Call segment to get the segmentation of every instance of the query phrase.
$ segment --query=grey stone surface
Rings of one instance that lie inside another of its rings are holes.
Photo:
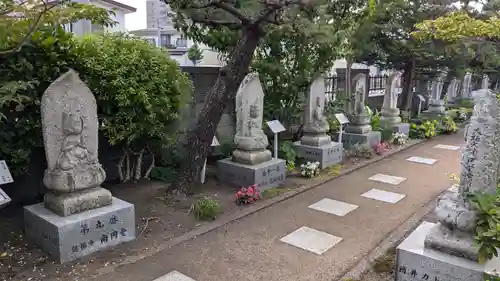
[[[367,144],[371,147],[373,147],[379,143],[381,142],[381,132],[377,131],[371,131],[369,132],[364,134],[344,133],[342,135],[342,142],[344,147],[347,148],[357,144]],[[335,136],[338,140],[338,132]]]
[[[447,89],[446,94],[447,102],[452,103],[453,103],[455,99],[457,99],[459,92],[458,94],[459,88],[459,81],[455,78],[453,78],[450,82]]]
[[[365,103],[366,94],[367,89],[366,74],[360,73],[353,78],[355,96],[354,103],[353,113],[351,117],[351,121],[346,127],[345,131],[349,133],[360,134],[366,134],[372,130],[371,124],[371,119],[366,110]]]
[[[460,97],[463,99],[471,99],[472,97],[471,93],[472,91],[472,73],[468,72],[464,75],[462,82],[462,85],[460,93]]]
[[[0,188],[0,209],[4,207],[10,202],[11,202],[11,198]]]
[[[393,133],[404,133],[407,137],[409,134],[410,128],[410,124],[406,123],[400,123],[392,126],[392,129]]]
[[[268,142],[267,137],[262,129],[263,117],[263,110],[264,94],[259,77],[258,73],[249,73],[245,78],[240,85],[236,95],[236,114],[237,118],[236,125],[236,133],[234,137],[234,142],[236,145],[236,149],[233,153],[232,160],[239,163],[252,165],[268,161],[272,158],[271,152],[267,150]]]
[[[319,75],[313,82],[310,87],[306,102],[304,105],[304,124],[303,130],[304,134],[300,141],[302,145],[315,146],[320,146],[328,144],[331,142],[331,138],[326,134],[329,130],[329,122],[324,114],[325,104],[325,92],[326,90],[324,77]]]
[[[68,216],[97,208],[106,206],[112,204],[112,197],[111,192],[101,187],[100,187],[69,193],[58,194],[53,192],[46,193],[44,199],[44,206],[57,214],[61,216]]]
[[[475,235],[476,221],[476,212],[466,195],[470,193],[483,193],[492,194],[496,193],[500,161],[500,149],[497,143],[500,135],[499,121],[500,117],[500,109],[496,95],[490,90],[483,90],[473,92],[474,102],[473,115],[465,133],[466,144],[462,152],[460,185],[459,183],[458,193],[445,193],[438,198],[435,214],[441,223],[433,229],[425,239],[425,248],[434,249],[452,255],[473,261],[477,261],[478,257],[477,249],[473,248],[473,239]]]
[[[423,222],[420,226],[405,239],[397,248],[396,269],[396,281],[420,281],[424,280],[429,281],[485,281],[491,273],[500,271],[500,259],[496,257],[484,264],[480,264],[470,260],[454,256],[438,251],[424,247],[424,242],[425,238],[437,225],[433,223]]]
[[[284,183],[286,176],[286,165],[284,160],[280,159],[272,159],[269,161],[254,165],[248,165],[235,162],[228,158],[217,161],[217,177],[221,182],[240,187],[245,187],[256,184],[261,191],[279,186]]]
[[[309,161],[316,161],[320,163],[320,168],[322,169],[341,163],[343,159],[343,147],[342,143],[332,142],[329,144],[317,147],[315,146],[309,146],[303,145],[299,142],[295,142],[294,145],[296,149],[299,156],[304,158]]]
[[[135,228],[135,220],[134,205],[113,197],[113,204],[100,208],[65,217],[62,217],[45,208],[42,203],[25,207],[24,212],[24,221],[27,238],[36,244],[51,255],[57,262],[64,263],[72,261],[112,246],[135,239],[136,235]]]
[[[484,74],[482,79],[481,88],[482,89],[488,89],[489,87],[489,76],[486,74]]]
[[[98,125],[96,100],[90,90],[79,77],[75,71],[71,70],[57,79],[48,87],[43,96],[41,102],[42,129],[47,162],[47,168],[44,178],[44,183],[48,189],[60,192],[71,192],[99,186],[105,179],[106,175],[98,160]]]

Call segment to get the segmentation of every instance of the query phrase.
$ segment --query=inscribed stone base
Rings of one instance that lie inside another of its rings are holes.
[[[294,145],[297,150],[299,156],[304,158],[309,161],[319,162],[321,169],[341,163],[343,159],[343,147],[342,143],[334,142],[329,143],[331,144],[323,145],[318,147],[302,145],[300,142],[295,142]]]
[[[217,177],[220,181],[230,185],[234,185],[240,187],[247,187],[255,184],[262,191],[279,186],[284,183],[286,176],[286,171],[285,160],[273,158],[269,161],[255,165],[249,165],[233,162],[230,157],[222,160],[217,161]]]
[[[24,212],[25,233],[28,239],[47,252],[59,263],[66,263],[127,241],[134,240],[136,236],[135,227],[135,218],[134,205],[113,197],[113,201],[111,205],[96,209],[65,217],[60,216],[45,208],[42,203],[25,207]]]
[[[499,272],[500,268],[500,258],[495,258],[484,264],[480,264],[470,260],[453,256],[435,250],[424,248],[424,242],[425,238],[430,231],[436,224],[427,222],[423,222],[416,230],[397,247],[396,266],[396,281],[420,281],[424,280],[433,281],[484,281],[492,275],[492,272]]]
[[[391,127],[393,133],[404,133],[407,137],[409,134],[410,128],[410,124],[406,123],[400,123],[398,124],[392,125],[392,129]]]
[[[96,188],[89,189],[68,193],[59,193],[49,192],[45,194],[44,201],[44,206],[48,209],[54,212],[60,216],[67,216],[102,207],[112,204],[112,193],[106,189],[99,187]]]
[[[363,134],[343,133],[342,136],[342,142],[344,147],[350,147],[357,144],[361,144],[362,145],[367,144],[371,147],[373,147],[377,145],[377,144],[381,142],[381,132],[377,131],[370,131],[369,133]],[[338,139],[338,132],[335,137]]]

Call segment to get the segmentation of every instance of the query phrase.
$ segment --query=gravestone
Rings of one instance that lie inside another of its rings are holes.
[[[362,73],[358,73],[353,79],[353,83],[354,102],[353,111],[350,115],[349,122],[342,137],[342,142],[344,146],[349,147],[358,144],[367,144],[372,147],[378,144],[381,140],[381,132],[373,131],[371,125],[371,118],[366,109],[365,102],[367,90],[366,75]]]
[[[446,115],[445,100],[441,98],[441,94],[443,89],[445,76],[447,74],[443,73],[438,75],[437,79],[432,82],[431,89],[431,94],[429,102],[429,108],[421,114],[422,119],[436,119],[442,116]]]
[[[303,130],[304,134],[300,141],[294,143],[299,156],[311,161],[319,161],[321,169],[340,163],[343,158],[343,148],[342,143],[334,142],[328,134],[329,128],[329,124],[327,119],[324,114],[325,104],[325,80],[322,75],[314,80],[310,87],[304,110],[304,125]]]
[[[489,84],[490,84],[489,80],[489,76],[486,74],[484,74],[482,80],[481,89],[489,89]]]
[[[462,82],[462,85],[460,94],[460,98],[463,99],[470,99],[472,98],[471,94],[472,90],[472,73],[468,72],[464,75]]]
[[[237,148],[232,154],[231,158],[224,159],[217,162],[217,176],[219,180],[228,184],[233,185],[246,187],[255,184],[261,191],[281,185],[285,180],[286,175],[285,162],[283,159],[272,158],[271,152],[267,149],[269,144],[267,136],[262,129],[264,93],[259,78],[258,73],[250,73],[244,79],[240,85],[236,95],[236,133],[234,137],[234,142]]]
[[[44,93],[41,103],[42,128],[47,165],[43,181],[49,191],[45,196],[43,203],[25,207],[24,211],[25,231],[28,238],[50,254],[60,263],[68,262],[120,243],[135,239],[135,217],[133,205],[113,197],[109,191],[100,187],[105,179],[106,175],[98,160],[98,125],[96,100],[90,90],[80,79],[75,71],[70,70],[51,84]]]
[[[495,194],[499,173],[498,166],[500,162],[500,149],[498,145],[500,109],[496,95],[492,91],[483,89],[473,92],[474,104],[473,116],[466,131],[466,144],[462,153],[460,182],[458,192],[446,192],[438,198],[435,212],[439,222],[435,224],[426,222],[421,225],[402,243],[397,247],[397,259],[396,280],[420,280],[426,276],[429,280],[452,281],[480,281],[487,280],[489,272],[500,270],[500,259],[496,257],[484,264],[478,264],[478,248],[474,242],[477,218],[476,211],[469,200],[468,193],[478,193]]]
[[[450,82],[447,89],[446,94],[446,99],[448,104],[453,104],[454,102],[457,98],[459,93],[458,94],[459,88],[459,81],[455,78],[453,78]]]
[[[398,98],[398,94],[397,90],[400,85],[401,81],[401,72],[395,71],[388,77],[381,114],[380,123],[383,128],[389,129],[396,133],[403,133],[408,136],[409,132],[410,124],[401,122],[400,111],[397,107]]]

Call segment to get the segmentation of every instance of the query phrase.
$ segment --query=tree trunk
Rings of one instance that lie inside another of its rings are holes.
[[[185,143],[186,153],[185,161],[181,165],[179,174],[177,178],[170,186],[167,191],[168,192],[175,190],[186,194],[190,193],[192,185],[197,181],[199,172],[209,152],[210,146],[218,124],[225,109],[228,103],[234,101],[233,97],[237,91],[240,84],[249,70],[250,64],[260,39],[262,35],[260,30],[256,27],[243,30],[242,37],[231,54],[227,65],[221,68],[214,86],[206,96],[203,106],[198,115],[196,123],[193,129],[188,132]]]
[[[407,61],[404,67],[403,72],[403,89],[402,89],[400,105],[403,110],[407,112],[411,110],[413,98],[413,91],[412,87],[414,78],[415,66],[415,58],[413,57],[408,61]]]
[[[352,99],[352,82],[351,77],[352,67],[353,63],[351,58],[346,58],[346,63],[345,84],[345,99],[346,97],[345,104],[345,109],[348,113],[352,113],[354,110],[354,103]]]

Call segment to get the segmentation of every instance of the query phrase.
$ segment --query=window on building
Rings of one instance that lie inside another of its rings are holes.
[[[187,47],[187,40],[185,36],[184,35],[180,35],[182,36],[180,37],[176,40],[176,47]]]
[[[161,33],[160,38],[161,47],[163,47],[167,48],[171,46],[172,45],[171,42],[171,35],[166,34],[162,34]]]

